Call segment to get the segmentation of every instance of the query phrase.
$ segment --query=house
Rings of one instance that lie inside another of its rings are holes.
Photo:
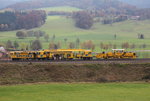
[[[140,18],[140,16],[132,16],[131,15],[130,20],[139,20]]]

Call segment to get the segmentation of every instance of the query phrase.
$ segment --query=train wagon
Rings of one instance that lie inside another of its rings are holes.
[[[99,52],[96,56],[97,59],[133,59],[137,58],[136,53],[132,52],[128,52],[124,50],[126,49],[112,49],[112,51],[110,52],[104,53],[106,52],[100,53]]]
[[[78,59],[89,60],[93,58],[92,53],[92,51],[91,50],[79,49],[56,49],[58,50],[51,52],[53,51],[49,50],[53,55],[54,58],[52,59],[57,60],[67,60]]]
[[[56,49],[52,50],[46,49],[48,50],[32,51],[14,51],[10,52],[10,56],[12,60],[68,60],[79,59],[84,60],[101,59],[125,59],[125,58],[129,59],[133,59],[137,58],[136,53],[132,52],[128,52],[123,49],[114,49],[110,52],[105,52],[94,54],[93,53],[91,50],[81,49]]]
[[[35,51],[13,51],[8,54],[10,54],[10,58],[13,60],[31,60],[36,59],[36,57],[35,53],[36,55]]]

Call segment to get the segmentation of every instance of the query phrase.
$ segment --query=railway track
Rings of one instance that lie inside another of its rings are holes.
[[[150,58],[145,58],[143,59],[106,59],[108,60],[103,59],[97,60],[98,59],[92,60],[62,60],[54,61],[48,60],[44,60],[38,61],[40,60],[36,61],[38,60],[27,60],[19,61],[5,60],[0,60],[0,63],[7,63],[20,64],[24,64],[37,63],[44,64],[44,63],[59,64],[121,64],[119,63],[124,64],[137,64],[150,63]]]

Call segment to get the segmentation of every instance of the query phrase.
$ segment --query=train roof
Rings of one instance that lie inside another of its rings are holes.
[[[81,51],[91,51],[91,50],[79,49],[57,49],[57,51],[73,51],[75,52],[78,51],[76,52]]]
[[[111,49],[114,51],[124,51],[126,49]]]

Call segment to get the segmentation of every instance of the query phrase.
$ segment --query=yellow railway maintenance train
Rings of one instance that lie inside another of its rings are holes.
[[[133,59],[137,58],[136,53],[132,52],[127,52],[123,49],[113,49],[112,52],[105,52],[99,53],[95,53],[90,50],[80,49],[57,49],[53,50],[48,50],[32,51],[12,51],[10,52],[10,56],[12,60],[68,60],[79,59],[84,60],[101,59]]]

